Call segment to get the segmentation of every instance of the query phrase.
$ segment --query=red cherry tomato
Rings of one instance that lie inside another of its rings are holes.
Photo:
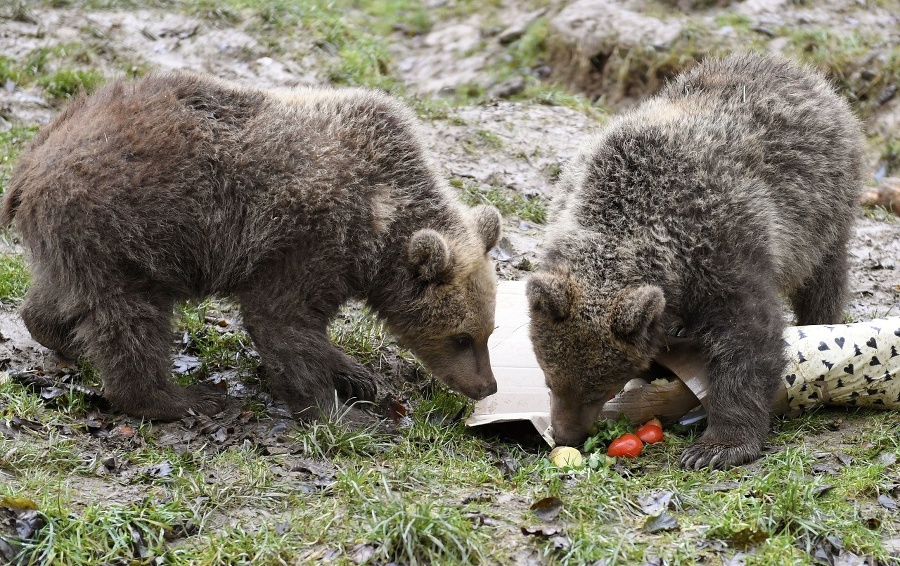
[[[651,444],[663,441],[664,435],[662,428],[652,424],[648,423],[636,429],[636,434],[644,443]]]
[[[658,427],[662,430],[662,425],[659,419],[658,418],[654,418],[643,424],[648,425],[652,425]]]
[[[611,442],[608,449],[607,454],[612,457],[622,457],[633,458],[639,456],[643,448],[643,444],[640,438],[634,434],[630,433],[626,433]]]

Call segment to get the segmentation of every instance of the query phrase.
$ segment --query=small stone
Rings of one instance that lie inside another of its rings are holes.
[[[897,92],[898,88],[897,84],[890,84],[885,86],[877,98],[878,105],[882,105],[890,101],[894,97]]]
[[[525,87],[525,82],[522,76],[515,76],[492,87],[487,93],[488,98],[497,99],[506,99],[522,92]]]

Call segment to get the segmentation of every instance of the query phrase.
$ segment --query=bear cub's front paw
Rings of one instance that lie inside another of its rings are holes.
[[[685,469],[698,470],[709,467],[716,469],[723,469],[744,464],[753,461],[759,457],[762,447],[754,442],[739,444],[713,443],[700,440],[684,450],[680,461],[681,467]]]

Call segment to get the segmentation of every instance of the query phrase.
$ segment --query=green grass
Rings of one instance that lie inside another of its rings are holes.
[[[361,86],[380,89],[391,92],[396,92],[401,89],[401,85],[393,75],[390,69],[392,59],[385,44],[379,40],[370,38],[360,38],[351,43],[343,44],[338,49],[339,62],[332,67],[329,77],[334,84],[353,86]]]
[[[169,4],[179,5],[188,13],[222,24],[233,24],[250,19],[258,21],[265,29],[289,32],[297,25],[338,43],[367,35],[384,36],[396,31],[406,35],[417,35],[428,32],[433,24],[429,10],[420,3],[410,0],[376,0],[372,1],[350,0],[323,1],[319,0],[294,1],[288,0],[228,0],[217,2],[210,0],[184,0],[180,2],[173,0]]]
[[[460,120],[451,116],[451,111],[453,107],[450,102],[444,99],[435,99],[430,97],[412,96],[407,99],[420,118],[426,121],[445,120]]]
[[[603,119],[608,116],[608,111],[599,100],[595,104],[583,95],[572,93],[558,86],[552,85],[548,86],[542,83],[535,83],[527,86],[519,99],[544,105],[565,107],[580,111],[599,120]]]
[[[515,77],[520,78],[524,84],[522,91],[508,97],[511,101],[536,103],[554,106],[564,106],[600,118],[606,113],[601,101],[593,102],[583,94],[569,89],[564,85],[544,81],[536,77],[534,71],[547,63],[550,55],[548,49],[548,21],[544,18],[539,18],[529,24],[521,37],[506,46],[504,56],[490,64],[490,74],[494,82],[498,84]],[[489,90],[480,84],[466,84],[456,88],[451,98],[454,105],[475,105],[485,102]],[[502,27],[502,14],[499,14],[497,25]]]
[[[336,84],[368,87],[381,89],[400,95],[404,94],[403,84],[395,77],[393,70],[393,58],[389,51],[389,42],[380,34],[370,32],[377,30],[387,31],[403,24],[410,33],[420,33],[430,26],[426,13],[420,5],[404,0],[387,0],[383,2],[369,3],[345,1],[333,2],[306,2],[297,4],[289,19],[297,21],[305,33],[311,34],[322,51],[332,56],[327,70],[330,80]],[[270,2],[259,2],[267,10]]]
[[[865,54],[878,39],[873,35],[864,35],[859,33],[839,34],[825,28],[818,28],[806,29],[802,28],[791,32],[789,36],[790,41],[789,46],[810,62],[825,69],[834,74],[840,79],[846,79],[843,73],[849,69],[850,64],[858,57]]]
[[[464,202],[472,207],[481,204],[489,204],[494,206],[505,216],[512,215],[531,222],[542,224],[546,222],[547,207],[545,202],[540,197],[526,197],[517,191],[493,187],[487,188],[471,184],[458,179],[452,179],[451,184],[456,187],[462,189],[461,197]]]
[[[547,56],[556,67],[556,73],[564,84],[569,84],[574,89],[586,92],[614,102],[626,96],[640,96],[657,91],[667,79],[695,64],[702,56],[720,51],[721,38],[694,20],[686,20],[680,33],[665,49],[659,50],[650,45],[639,45],[628,48],[620,45],[614,38],[610,38],[598,46],[588,69],[583,55],[555,38],[547,38]]]
[[[303,454],[319,458],[339,456],[362,457],[368,457],[382,454],[390,448],[390,439],[383,434],[378,433],[374,428],[355,428],[344,423],[344,417],[349,409],[337,408],[333,414],[321,422],[310,423],[291,437]]]
[[[15,304],[19,303],[27,290],[29,282],[29,275],[22,256],[16,255],[4,255],[0,257],[0,303]]]
[[[401,561],[411,565],[441,563],[479,563],[486,560],[485,548],[490,541],[484,530],[476,530],[472,523],[454,506],[439,505],[431,501],[410,501],[388,488],[381,496],[364,500],[362,515],[368,530],[365,536],[377,550],[375,556],[387,562]]]
[[[95,71],[89,71],[66,69],[61,69],[51,74],[43,77],[38,80],[38,84],[43,87],[50,96],[56,98],[70,98],[83,91],[89,94],[94,91],[97,87],[103,83],[104,79],[103,75]]]
[[[406,97],[406,88],[397,76],[390,48],[392,34],[414,36],[429,32],[436,18],[473,9],[464,2],[431,10],[412,0],[318,0],[295,2],[284,0],[228,0],[221,2],[206,0],[65,0],[65,5],[91,9],[124,9],[151,6],[179,9],[221,27],[245,25],[274,56],[303,58],[305,51],[294,52],[287,46],[284,38],[298,35],[313,43],[318,56],[323,56],[327,79],[334,84],[375,88]],[[66,44],[35,49],[22,62],[0,59],[0,81],[7,75],[20,85],[38,84],[46,88],[50,97],[58,101],[73,95],[82,87],[89,92],[103,81],[102,76],[92,76],[89,69],[81,69],[101,57],[108,59],[118,71],[132,77],[144,74],[148,69],[144,62],[131,60],[114,50],[104,54],[109,42],[104,41],[100,30],[84,30],[92,38],[83,44]],[[524,74],[527,88],[511,99],[566,106],[591,113],[595,105],[584,97],[554,85],[547,85],[530,75],[531,69],[544,63],[548,25],[546,19],[538,19],[527,28],[523,36],[507,47],[508,55],[496,65],[495,74],[501,79]],[[477,102],[484,98],[485,90],[477,85],[469,89],[460,89],[453,104]],[[426,114],[432,106],[410,96],[410,102]]]
[[[363,12],[370,23],[372,32],[376,35],[387,35],[395,31],[410,36],[420,35],[429,32],[433,25],[433,10],[419,2],[412,0],[345,0],[335,4],[339,6],[345,6],[354,8]]]
[[[752,19],[746,15],[733,12],[723,12],[715,17],[715,22],[717,26],[722,27],[730,26],[737,29],[748,29],[752,23]]]
[[[12,381],[7,372],[0,372],[0,398],[2,402],[0,406],[0,417],[5,421],[17,417],[28,420],[39,420],[46,413],[45,406],[40,397],[35,395],[25,387]],[[9,466],[9,455],[7,454],[0,461],[0,468]]]
[[[292,2],[285,0],[227,0],[223,2],[208,0],[186,0],[179,4],[184,11],[222,26],[230,26],[249,21],[262,43],[275,53],[283,50],[282,43],[286,35],[299,34],[316,45],[319,53],[325,55],[327,76],[334,84],[377,88],[403,96],[404,89],[393,73],[393,58],[388,49],[390,43],[384,36],[394,30],[400,30],[409,35],[424,33],[432,25],[427,11],[421,4],[407,0],[384,0],[377,2],[362,2],[353,0]]]
[[[781,450],[748,468],[722,472],[715,471],[683,472],[675,467],[677,452],[686,444],[685,439],[669,434],[665,446],[655,445],[640,458],[649,460],[638,467],[639,474],[626,479],[606,468],[587,472],[583,479],[561,491],[568,517],[579,525],[591,525],[592,530],[579,531],[580,540],[572,546],[578,550],[564,558],[562,563],[609,558],[608,551],[622,531],[622,524],[635,524],[634,502],[637,495],[665,489],[675,494],[673,506],[668,512],[679,519],[680,529],[673,533],[661,533],[651,547],[626,543],[620,550],[625,564],[644,560],[650,548],[668,563],[691,563],[702,555],[697,546],[703,542],[740,540],[742,533],[756,533],[758,542],[748,558],[748,564],[807,562],[816,541],[827,534],[838,533],[853,551],[883,556],[880,533],[865,526],[851,501],[857,497],[842,486],[854,484],[853,475],[861,473],[870,478],[881,478],[882,485],[887,482],[883,468],[865,461],[843,469],[836,478],[811,474],[812,453],[818,449],[815,445],[796,447],[773,441]],[[800,426],[821,417],[815,415],[790,422],[789,427]],[[706,486],[727,482],[735,483],[721,491],[705,490]],[[820,494],[820,487],[826,483],[838,486],[832,491]],[[891,414],[877,416],[876,421],[890,420]],[[701,532],[691,527],[703,525]]]
[[[164,465],[170,471],[157,477],[142,472],[134,476],[132,482],[145,485],[139,490],[128,490],[133,502],[109,504],[102,493],[88,495],[88,502],[83,504],[85,494],[72,493],[67,487],[68,483],[51,474],[78,474],[87,480],[98,475],[99,463],[85,459],[77,439],[56,439],[51,435],[49,443],[32,448],[29,454],[14,453],[7,463],[16,471],[36,466],[41,468],[35,476],[20,476],[16,482],[17,492],[0,487],[0,494],[33,493],[46,522],[39,536],[23,545],[24,557],[34,563],[74,564],[105,563],[125,559],[178,556],[167,547],[179,539],[192,536],[203,530],[212,516],[225,510],[239,508],[246,503],[247,488],[253,490],[256,503],[262,505],[273,499],[269,489],[268,469],[256,454],[238,448],[207,459],[144,446],[130,453],[117,453],[121,465],[147,470]],[[212,475],[217,477],[217,483],[206,481]],[[146,426],[140,434],[151,435]],[[108,486],[114,497],[116,487]],[[43,491],[48,484],[55,489]]]
[[[4,83],[9,80],[15,83],[21,82],[23,74],[23,69],[12,59],[8,57],[0,55],[0,80]]]
[[[259,370],[259,360],[252,348],[251,340],[246,332],[231,325],[217,310],[219,305],[213,301],[205,301],[198,304],[184,304],[179,307],[180,315],[178,326],[187,336],[188,340],[186,354],[197,356],[201,364],[200,368],[193,376],[207,376],[212,372],[230,368],[236,369],[243,378],[252,380]]]
[[[93,37],[88,43],[81,42],[65,43],[36,48],[30,51],[20,62],[4,56],[0,56],[0,81],[9,80],[21,87],[35,85],[43,87],[50,98],[59,101],[70,98],[82,90],[89,94],[105,81],[103,74],[97,70],[89,67],[96,65],[99,54],[106,49],[102,44],[102,38]],[[115,54],[105,53],[106,58],[116,61]],[[132,63],[127,68],[139,69],[139,65]]]
[[[179,0],[28,0],[36,4],[54,8],[74,8],[86,10],[108,10],[125,9],[148,8],[154,7],[161,8],[171,8],[179,4]]]
[[[325,57],[328,77],[335,84],[378,88],[400,95],[405,94],[402,83],[396,79],[393,70],[393,58],[388,50],[389,42],[382,36],[393,30],[402,30],[411,36],[430,30],[431,22],[428,13],[420,4],[406,0],[387,0],[375,3],[351,1],[328,2],[324,1],[291,2],[284,0],[228,0],[221,2],[206,0],[162,0],[155,2],[136,0],[72,0],[64,5],[92,9],[111,9],[159,6],[178,9],[222,27],[235,26],[247,21],[262,43],[275,53],[283,54],[283,41],[286,34],[300,34],[313,42]],[[94,41],[83,45],[67,44],[35,49],[19,62],[0,56],[0,82],[8,78],[21,85],[37,84],[45,88],[50,97],[59,100],[72,96],[83,88],[88,93],[103,82],[103,76],[96,71],[79,67],[91,64],[106,45],[99,30],[86,30],[88,36],[93,35]],[[102,54],[127,75],[139,76],[148,70],[142,62],[130,60],[115,52]]]
[[[0,11],[0,17],[6,17],[13,21],[33,24],[38,22],[35,17],[27,0],[11,0],[5,8],[4,10]]]
[[[75,416],[59,413],[17,384],[0,381],[0,414],[7,420],[14,416],[47,424],[44,434],[6,441],[0,471],[8,477],[0,494],[34,500],[47,523],[24,547],[31,558],[62,564],[98,563],[157,556],[172,564],[253,563],[293,563],[334,557],[342,564],[365,553],[378,562],[473,564],[507,563],[521,551],[555,564],[582,564],[602,559],[621,564],[640,563],[654,554],[670,564],[692,564],[747,553],[747,564],[808,563],[819,539],[836,534],[849,551],[887,561],[881,538],[900,524],[887,510],[875,508],[876,529],[857,504],[891,491],[897,464],[880,462],[879,455],[900,453],[897,419],[892,413],[821,411],[781,423],[771,441],[776,450],[751,466],[728,471],[679,471],[676,459],[695,432],[668,430],[665,442],[647,447],[640,459],[572,471],[558,470],[545,459],[548,448],[524,449],[516,444],[472,436],[457,418],[469,403],[441,388],[421,400],[408,426],[392,433],[346,426],[338,413],[324,422],[301,426],[286,436],[292,456],[269,456],[254,446],[254,439],[210,456],[155,447],[152,426],[139,429],[143,441],[130,450],[99,445],[125,463],[140,490],[123,489],[114,478],[104,479],[88,447],[96,443],[83,433],[68,437],[55,433],[52,423],[77,421]],[[522,536],[519,528],[542,523],[527,507],[550,494],[563,500],[560,539]],[[647,534],[637,498],[664,490],[674,493],[667,513],[676,518],[679,529]],[[318,488],[308,489],[305,476],[283,471],[297,457],[326,463],[333,475]],[[847,453],[853,460],[833,477],[812,471],[823,445]],[[102,502],[78,491],[79,484],[99,481],[109,491]],[[167,462],[171,473],[157,478],[142,471]],[[827,437],[834,425],[842,428],[841,435]]]
[[[191,520],[190,511],[170,503],[162,505],[149,501],[140,505],[126,506],[97,504],[89,506],[77,516],[48,516],[48,524],[43,528],[49,535],[29,549],[30,558],[38,562],[72,564],[107,563],[136,553],[138,558],[147,558],[163,554],[161,550],[168,534],[174,531],[172,525]],[[73,537],[77,537],[78,544],[68,544]]]
[[[215,0],[189,0],[185,6],[188,13],[214,23],[219,23],[225,25],[231,25],[239,23],[242,18],[236,7],[227,2],[219,2]]]
[[[488,130],[480,129],[475,131],[477,136],[485,145],[491,148],[495,149],[499,149],[503,146],[503,142],[501,138],[496,134]]]
[[[389,346],[395,344],[387,332],[382,322],[372,313],[364,308],[346,307],[329,326],[328,331],[331,341],[341,349],[365,365],[369,366],[376,370],[382,370],[387,360],[387,356],[390,351]]]
[[[827,74],[834,82],[843,95],[847,97],[861,115],[867,116],[879,106],[878,99],[884,88],[892,84],[900,71],[900,45],[893,45],[875,61],[868,61],[867,56],[875,50],[883,48],[883,40],[878,34],[855,31],[841,33],[825,28],[801,28],[797,29],[784,29],[781,33],[789,37],[788,53],[815,66]],[[861,69],[871,74],[860,73]]]
[[[6,132],[0,132],[0,193],[5,192],[9,177],[20,153],[25,149],[27,145],[39,129],[35,126],[14,126]]]
[[[184,336],[183,351],[187,356],[196,356],[200,366],[188,374],[174,374],[179,385],[190,385],[219,372],[235,370],[237,379],[255,388],[265,387],[259,358],[247,333],[224,318],[221,309],[232,310],[234,306],[210,300],[198,303],[182,304],[177,307],[177,329]],[[328,328],[330,338],[336,346],[376,372],[390,368],[393,359],[423,369],[408,351],[399,348],[386,331],[382,322],[367,310],[348,305]],[[0,256],[0,303],[19,304],[28,287],[28,272],[22,257],[18,255]],[[74,414],[81,412],[90,404],[82,392],[74,390],[58,398],[59,410]],[[82,361],[79,369],[82,385],[100,387],[99,375],[90,363]],[[253,408],[255,400],[249,399],[247,405]]]
[[[548,20],[544,18],[539,18],[527,26],[521,37],[510,45],[508,52],[511,56],[510,67],[529,68],[546,61],[547,50]]]

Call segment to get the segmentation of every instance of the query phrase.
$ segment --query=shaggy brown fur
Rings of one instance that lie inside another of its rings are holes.
[[[368,371],[328,342],[326,327],[341,305],[350,298],[364,299],[386,322],[389,329],[449,386],[477,400],[496,391],[486,344],[494,326],[495,271],[486,253],[498,240],[501,219],[494,208],[464,208],[436,172],[423,149],[415,116],[404,106],[387,96],[363,90],[262,91],[190,74],[152,76],[133,83],[115,82],[90,97],[80,97],[40,132],[14,171],[0,214],[4,226],[14,220],[31,257],[32,284],[20,312],[34,339],[69,356],[85,355],[100,369],[105,395],[119,410],[156,419],[177,419],[192,409],[208,413],[220,406],[217,396],[202,388],[178,388],[170,379],[171,320],[175,301],[226,294],[239,299],[242,316],[267,369],[271,390],[297,412],[312,416],[333,405],[335,388],[344,398],[370,399],[374,393]]]
[[[575,445],[584,438],[601,405],[627,381],[648,367],[671,334],[698,340],[707,358],[711,384],[708,426],[701,438],[684,452],[681,465],[690,468],[736,465],[757,458],[768,432],[770,404],[785,363],[782,338],[784,326],[779,291],[790,299],[800,325],[840,322],[845,294],[847,240],[862,184],[862,136],[859,122],[822,76],[779,59],[747,55],[707,61],[673,81],[657,96],[615,120],[569,166],[563,176],[541,270],[530,279],[528,290],[532,312],[532,340],[552,393],[552,419],[556,441]]]

